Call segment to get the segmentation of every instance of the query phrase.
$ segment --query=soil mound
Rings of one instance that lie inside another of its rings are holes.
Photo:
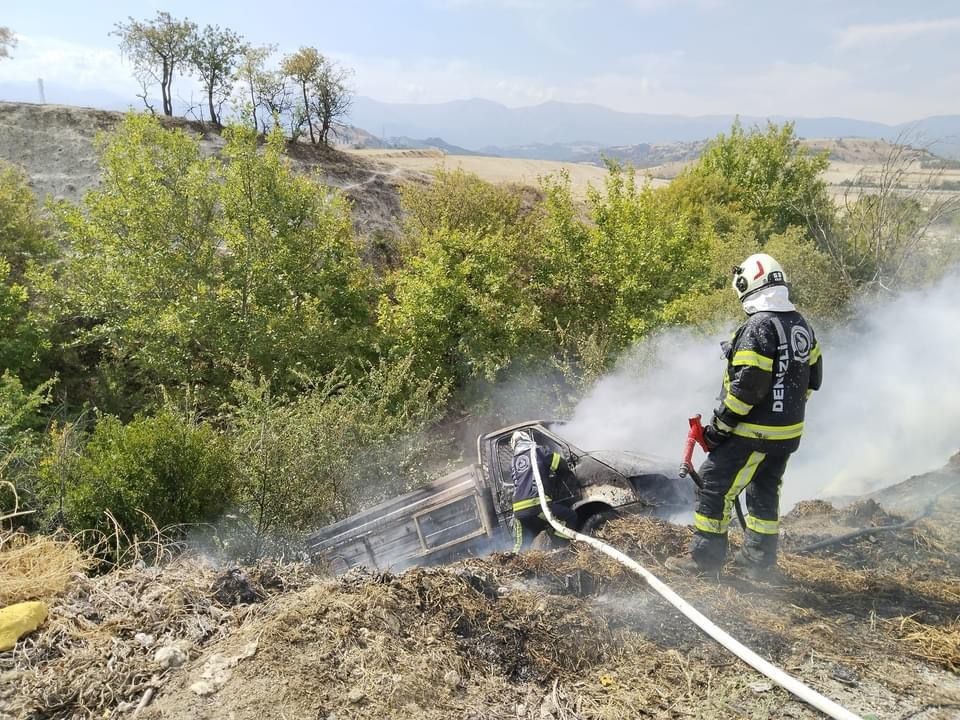
[[[587,548],[571,547],[547,553],[499,554],[438,568],[414,568],[399,574],[354,571],[333,579],[302,565],[220,570],[186,560],[163,567],[126,570],[97,577],[73,576],[64,594],[51,604],[51,619],[12,652],[1,654],[0,716],[21,718],[136,717],[149,718],[464,718],[597,719],[645,716],[659,718],[819,717],[728,655],[623,568]],[[757,584],[727,572],[719,581],[672,575],[661,561],[687,547],[691,530],[648,518],[625,518],[603,528],[607,540],[634,556],[739,639],[853,710],[886,717],[949,718],[960,708],[960,599],[951,542],[936,526],[921,528],[929,542],[916,544],[916,527],[890,534],[912,538],[917,554],[886,570],[856,567],[842,546],[811,557],[784,553],[777,581]],[[787,535],[812,516],[784,521]],[[834,511],[820,514],[835,524],[850,516]],[[939,563],[943,569],[936,578],[921,569]]]

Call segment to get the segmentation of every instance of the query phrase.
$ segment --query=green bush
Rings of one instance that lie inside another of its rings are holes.
[[[48,508],[56,506],[62,483],[66,526],[73,530],[95,529],[112,535],[114,528],[107,515],[108,511],[131,540],[150,538],[156,530],[184,524],[215,522],[233,504],[236,468],[229,442],[209,425],[165,407],[154,416],[142,416],[125,425],[115,416],[101,416],[76,457],[52,447],[40,463],[40,478]]]

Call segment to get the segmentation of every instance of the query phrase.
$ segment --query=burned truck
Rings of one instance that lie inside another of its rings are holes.
[[[310,554],[338,573],[359,565],[383,570],[446,562],[463,556],[508,549],[512,543],[512,497],[510,436],[517,430],[530,430],[538,444],[549,452],[559,452],[570,469],[559,478],[561,491],[554,499],[566,503],[578,513],[578,531],[589,534],[619,514],[644,513],[667,519],[691,513],[696,489],[689,478],[680,478],[676,465],[657,457],[635,452],[583,451],[564,439],[557,431],[562,424],[550,421],[530,421],[505,427],[477,438],[477,463],[459,469],[415,491],[387,501],[317,531],[306,538]]]

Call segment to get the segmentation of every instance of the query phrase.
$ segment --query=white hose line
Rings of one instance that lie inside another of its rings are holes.
[[[746,663],[797,697],[835,720],[863,720],[863,718],[844,708],[768,661],[741,643],[711,621],[645,568],[624,553],[601,541],[566,528],[555,519],[548,508],[536,455],[536,444],[531,444],[530,458],[542,510],[546,519],[559,534],[572,540],[583,542],[639,574],[660,595],[707,634]]]

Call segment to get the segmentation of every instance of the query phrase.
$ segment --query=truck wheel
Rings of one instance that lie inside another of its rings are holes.
[[[595,513],[589,516],[583,523],[580,529],[581,533],[586,535],[593,536],[609,521],[621,516],[614,510],[607,510]]]

